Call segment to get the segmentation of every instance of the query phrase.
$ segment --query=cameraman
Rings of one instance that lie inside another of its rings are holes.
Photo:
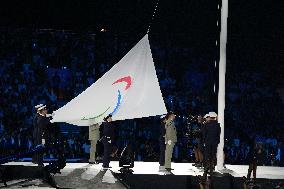
[[[203,159],[202,146],[203,142],[202,135],[203,123],[204,125],[205,121],[202,116],[198,116],[197,119],[197,127],[194,131],[195,144],[194,147],[195,160],[195,164],[193,164],[193,166],[200,167],[202,167]]]
[[[199,116],[195,116],[189,115],[188,120],[188,134],[190,137],[191,138],[189,142],[192,142],[194,151],[195,159],[195,163],[192,165],[198,167],[202,167],[203,159],[203,143],[202,132],[203,124],[205,123],[205,119],[202,117],[198,115]]]

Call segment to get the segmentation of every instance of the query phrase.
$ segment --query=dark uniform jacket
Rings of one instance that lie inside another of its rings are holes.
[[[162,123],[160,126],[160,135],[159,140],[164,142],[165,140],[166,129],[165,128],[165,123]]]
[[[205,144],[218,145],[220,141],[220,134],[221,130],[220,125],[217,121],[213,120],[215,121],[210,121],[204,124],[203,129],[202,127],[203,131],[202,133],[203,135],[203,140]]]
[[[44,138],[46,138],[46,136],[47,132],[46,134],[47,127],[50,122],[49,118],[45,117],[46,116],[42,116],[38,114],[37,115],[36,117],[35,115],[34,122],[34,129],[33,134],[34,138],[34,142],[37,146],[37,144],[41,144],[42,141],[40,141]]]
[[[46,138],[47,135],[46,130],[47,132],[47,128],[50,122],[50,119],[44,116],[39,115],[38,120],[37,118],[37,122],[39,133],[41,133],[44,139],[45,138]]]
[[[114,138],[115,128],[113,124],[108,122],[104,122],[103,125],[103,136],[109,140],[114,140]]]
[[[37,112],[33,119],[33,138],[36,138],[37,132],[37,120],[39,115]]]

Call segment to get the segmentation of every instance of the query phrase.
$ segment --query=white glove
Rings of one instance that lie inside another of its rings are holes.
[[[169,139],[168,144],[171,145],[172,143],[171,139],[170,141]]]
[[[110,140],[107,142],[111,144],[111,140]]]
[[[45,139],[42,139],[42,144],[45,145]]]

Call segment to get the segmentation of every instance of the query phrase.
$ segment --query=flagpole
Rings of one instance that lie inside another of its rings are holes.
[[[224,168],[224,154],[223,150],[224,146],[224,120],[225,100],[225,84],[226,64],[226,53],[227,33],[227,28],[228,8],[228,0],[222,0],[221,15],[221,22],[220,43],[220,50],[219,71],[219,81],[218,102],[218,123],[219,121],[221,127],[220,142],[218,146],[217,157],[217,169],[219,170],[223,170]]]

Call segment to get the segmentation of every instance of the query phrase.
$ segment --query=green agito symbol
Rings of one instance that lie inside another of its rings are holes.
[[[112,85],[122,82],[126,82],[127,84],[125,88],[125,90],[128,90],[131,86],[132,82],[132,78],[130,76],[126,76],[126,77],[121,78],[114,82]],[[112,115],[116,112],[117,112],[118,109],[120,105],[121,101],[121,94],[119,89],[118,91],[118,98],[116,106],[111,114]],[[109,106],[104,112],[97,116],[89,118],[84,117],[80,120],[90,120],[98,118],[104,115],[110,108]]]

